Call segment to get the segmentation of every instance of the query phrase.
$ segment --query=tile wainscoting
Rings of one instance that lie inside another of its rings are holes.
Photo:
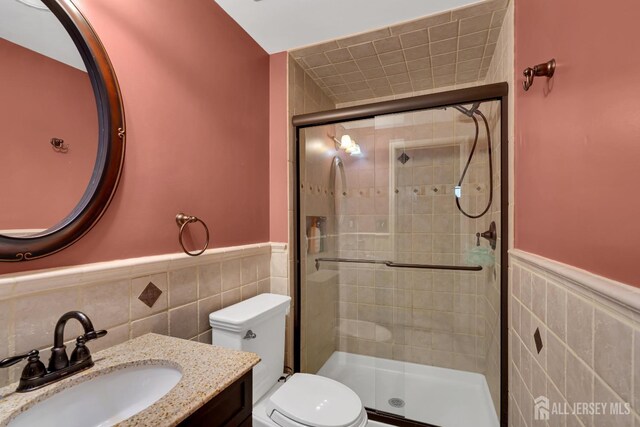
[[[511,250],[510,327],[510,426],[640,426],[640,290],[569,266],[518,250]],[[132,259],[0,277],[0,358],[33,348],[41,349],[43,359],[47,360],[55,320],[67,310],[79,309],[89,314],[97,328],[106,328],[111,333],[91,346],[94,352],[151,331],[210,343],[208,312],[263,292],[288,293],[288,252],[286,244],[261,244],[211,250],[196,259],[179,254]],[[548,421],[536,421],[534,414],[534,399],[540,396],[548,397],[551,407],[582,402],[629,403],[631,415],[559,415],[552,412]],[[163,292],[152,307],[148,307],[137,298],[150,281]],[[0,371],[0,384],[17,381],[21,368]],[[79,325],[70,321],[66,338],[71,339],[80,333]],[[538,329],[543,347],[538,354],[534,335]],[[29,313],[18,318],[15,313]]]
[[[607,279],[573,267],[518,250],[511,250],[510,326],[510,426],[517,427],[531,426],[640,427],[640,289]],[[579,405],[583,403],[595,402],[599,413],[592,414],[589,407]],[[542,348],[538,351],[534,335],[538,330]],[[549,412],[548,420],[538,420],[546,407]],[[581,410],[581,414],[573,414],[573,408]],[[617,410],[623,414],[614,415],[610,413]]]
[[[181,253],[121,260],[11,275],[0,275],[0,359],[34,349],[40,350],[41,358],[46,364],[53,341],[53,332],[57,319],[68,310],[80,310],[88,315],[97,329],[108,329],[109,335],[89,344],[92,351],[100,350],[126,341],[149,332],[153,332],[211,344],[211,335],[208,316],[211,312],[264,292],[283,293],[286,289],[286,243],[261,243],[242,246],[212,249],[197,257],[190,257]],[[0,386],[19,380],[23,363],[0,371]],[[150,307],[138,298],[150,282],[162,292]],[[70,321],[65,332],[66,345],[72,350],[74,338],[82,333],[79,322]]]

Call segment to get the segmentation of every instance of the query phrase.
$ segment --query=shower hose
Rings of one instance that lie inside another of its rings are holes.
[[[478,214],[469,214],[460,206],[460,193],[456,192],[456,205],[459,211],[468,218],[475,219],[479,218],[486,214],[491,207],[493,196],[493,179],[492,156],[492,147],[490,131],[487,119],[481,111],[475,106],[470,110],[460,106],[453,107],[457,109],[457,110],[473,119],[475,126],[475,135],[474,142],[467,161],[460,178],[457,187],[461,188],[467,172],[476,150],[479,137],[479,124],[475,115],[479,115],[482,119],[484,123],[487,135],[488,156],[489,166],[489,198],[486,206],[482,212]]]

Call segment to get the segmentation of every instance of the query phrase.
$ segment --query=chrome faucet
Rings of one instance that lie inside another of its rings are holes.
[[[51,355],[47,369],[40,360],[38,350],[32,350],[25,354],[12,357],[0,361],[0,368],[9,367],[26,358],[28,364],[24,367],[16,392],[25,392],[35,390],[57,381],[77,372],[90,368],[94,365],[90,352],[85,342],[102,337],[108,334],[106,330],[95,331],[91,321],[84,313],[77,311],[71,311],[64,314],[57,322],[55,328],[54,345],[51,351]],[[84,328],[84,334],[77,337],[75,347],[69,360],[64,343],[64,331],[66,324],[69,319],[77,319]]]

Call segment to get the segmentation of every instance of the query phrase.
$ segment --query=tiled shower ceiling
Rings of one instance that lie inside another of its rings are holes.
[[[489,0],[475,5],[365,33],[292,51],[292,55],[321,88],[337,103],[343,103],[427,90],[435,88],[479,81],[485,77],[493,55],[506,9],[509,0]]]

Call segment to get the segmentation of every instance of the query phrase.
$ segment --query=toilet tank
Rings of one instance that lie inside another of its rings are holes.
[[[214,345],[244,351],[257,353],[262,360],[253,370],[253,398],[255,404],[277,381],[283,372],[285,341],[285,317],[289,310],[291,297],[273,294],[261,294],[210,314],[209,321],[212,328],[212,341]]]

